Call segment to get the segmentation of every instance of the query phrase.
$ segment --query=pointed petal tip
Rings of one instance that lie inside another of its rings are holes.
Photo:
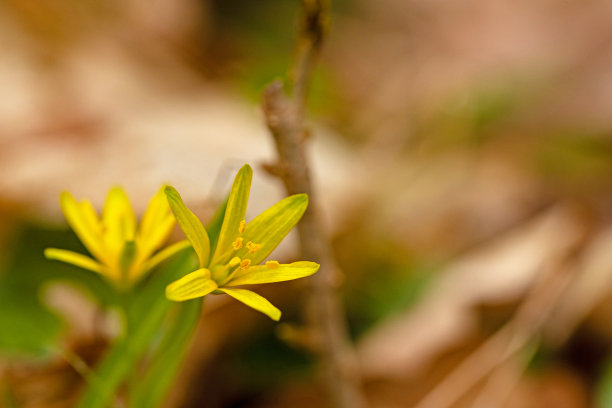
[[[169,284],[165,289],[165,295],[168,300],[176,302],[180,302],[182,300],[174,296],[174,292],[170,286]]]
[[[245,164],[240,168],[239,173],[244,172],[246,172],[252,174],[253,171],[251,166],[247,163],[248,164]]]
[[[263,313],[271,319],[276,322],[280,321],[282,314],[281,310],[275,307],[272,309]]]
[[[112,192],[125,192],[124,188],[122,186],[118,185],[114,185],[109,189],[109,193]]]
[[[238,182],[238,180],[245,181],[246,181],[247,185],[247,190],[250,190],[250,186],[252,179],[253,175],[253,171],[252,167],[248,164],[244,164],[239,170],[236,175],[234,179],[234,184]]]
[[[129,200],[126,190],[121,186],[119,185],[113,185],[108,191],[107,196],[107,200],[111,197],[116,198],[113,196],[120,196],[121,199]]]
[[[172,301],[180,302],[205,296],[218,288],[217,283],[210,279],[210,270],[202,268],[188,274],[166,286],[165,294],[168,299]]]
[[[177,189],[170,185],[165,185],[163,188],[164,193],[167,199],[170,200],[181,201],[182,203],[182,198],[180,194]]]
[[[163,190],[166,195],[169,195],[178,194],[178,192],[175,188],[170,185],[166,185],[168,184],[162,186]]]
[[[295,194],[288,197],[286,198],[291,200],[295,204],[303,204],[306,208],[309,202],[309,198],[308,194],[304,193],[299,193],[301,194]]]
[[[65,190],[61,192],[59,197],[60,205],[62,206],[66,204],[68,200],[69,201],[76,201],[72,194],[68,191]]]
[[[244,289],[236,289],[223,287],[218,290],[231,296],[237,300],[269,317],[275,321],[279,321],[281,316],[281,311],[267,300],[267,299],[252,291]]]
[[[52,253],[53,255],[53,251],[57,248],[45,248],[43,252],[43,256],[47,259],[51,259],[53,258]]]

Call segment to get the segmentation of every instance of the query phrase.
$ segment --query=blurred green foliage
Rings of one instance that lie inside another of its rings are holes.
[[[608,138],[586,131],[574,131],[567,130],[542,137],[534,152],[534,158],[537,168],[547,181],[556,187],[576,189],[593,188],[599,188],[612,174],[612,144]]]
[[[273,330],[261,330],[257,337],[251,338],[244,346],[231,356],[228,362],[230,368],[243,385],[250,390],[262,392],[279,388],[291,380],[301,380],[308,379],[313,373],[314,368],[311,357],[304,351],[290,346],[276,335]]]
[[[606,367],[602,376],[597,386],[596,399],[595,406],[599,408],[612,408],[612,357],[606,362]]]
[[[50,228],[28,222],[24,222],[16,232],[10,248],[5,249],[8,256],[7,263],[0,268],[0,328],[0,353],[6,355],[32,355],[43,356],[52,350],[52,346],[62,333],[63,321],[42,302],[41,293],[45,284],[52,281],[69,281],[85,289],[104,306],[115,303],[117,299],[111,287],[96,274],[83,271],[75,267],[57,262],[50,262],[43,257],[43,250],[52,245],[60,245],[68,249],[84,252],[84,249],[74,234],[70,230]]]
[[[435,277],[437,268],[427,265],[414,264],[396,265],[385,264],[384,262],[374,262],[366,267],[366,276],[359,286],[352,285],[347,294],[347,315],[352,336],[357,338],[381,320],[391,315],[407,310],[416,303],[427,290]]]
[[[0,273],[0,326],[0,354],[18,358],[31,355],[44,356],[59,350],[58,342],[66,325],[43,301],[41,294],[48,283],[62,281],[84,289],[103,311],[111,306],[124,312],[126,330],[111,347],[97,366],[93,377],[87,378],[88,384],[79,405],[87,408],[108,406],[128,377],[138,379],[129,390],[130,406],[137,407],[157,406],[164,397],[179,368],[189,340],[200,315],[201,300],[179,303],[169,302],[163,294],[167,284],[192,270],[196,264],[193,250],[188,248],[164,263],[134,287],[131,292],[119,292],[108,282],[99,275],[65,263],[50,261],[43,257],[43,250],[53,245],[83,253],[87,252],[74,233],[70,230],[46,227],[36,223],[25,222],[13,233],[16,237],[7,251],[9,258]],[[216,242],[225,208],[224,202],[208,226],[212,244]],[[147,364],[141,364],[141,359],[146,355]]]
[[[185,344],[197,320],[201,305],[201,300],[177,304],[166,299],[164,293],[166,285],[190,271],[196,264],[192,249],[188,248],[166,262],[148,281],[146,286],[134,292],[128,304],[124,305],[128,323],[126,333],[112,345],[96,368],[95,377],[88,385],[78,405],[83,408],[102,408],[111,404],[120,388],[126,380],[132,379],[135,387],[128,387],[133,407],[157,406],[158,402],[165,396],[165,392],[178,367]],[[165,368],[170,372],[170,376],[147,376],[147,368],[154,368],[158,373],[156,361],[158,357],[163,357],[165,353],[170,353],[178,359]],[[175,316],[174,325],[186,325],[186,330],[171,326],[164,332],[163,327],[168,311],[179,308],[192,318],[182,319],[183,313]],[[141,359],[150,351],[150,363],[149,367],[140,367]],[[177,345],[177,350],[173,348],[151,350],[156,343],[171,346]],[[136,386],[136,378],[150,386],[145,389]],[[182,335],[174,342],[174,336],[177,332]],[[154,341],[160,337],[160,333],[164,333],[159,343]],[[188,336],[182,336],[183,331],[187,331]],[[196,319],[192,317],[195,311]],[[166,340],[169,336],[172,340]]]
[[[287,81],[296,38],[296,28],[300,11],[300,2],[274,1],[263,1],[255,2],[242,0],[233,2],[221,1],[213,1],[213,10],[215,14],[218,33],[218,41],[228,43],[227,47],[232,49],[239,64],[232,64],[231,80],[248,99],[255,103],[259,103],[264,88],[276,79]],[[308,105],[315,116],[324,115],[329,118],[343,106],[338,103],[339,91],[332,70],[326,68],[325,64],[319,64],[313,74],[309,90]],[[336,8],[343,6],[334,2]]]
[[[530,107],[533,100],[533,91],[527,92],[533,87],[527,87],[523,80],[508,78],[502,80],[481,82],[474,86],[452,95],[439,103],[433,113],[425,115],[420,132],[426,137],[427,141],[439,147],[455,149],[461,146],[478,147],[491,140],[505,135],[505,131],[511,126],[513,119]]]

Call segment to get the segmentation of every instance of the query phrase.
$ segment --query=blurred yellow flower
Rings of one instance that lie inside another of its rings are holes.
[[[263,265],[259,265],[276,247],[301,218],[308,204],[308,195],[298,194],[285,198],[262,213],[247,224],[244,219],[246,212],[253,170],[246,164],[238,172],[231,190],[217,244],[212,250],[207,232],[197,217],[186,207],[177,191],[169,186],[164,189],[170,206],[179,224],[198,255],[200,268],[167,286],[166,295],[170,300],[183,301],[204,296],[208,294],[227,294],[278,321],[282,313],[266,299],[254,292],[235,286],[286,281],[313,275],[320,268],[317,263],[304,261],[287,264],[280,264],[276,261],[268,261]]]
[[[77,201],[69,192],[63,192],[60,196],[60,205],[68,223],[89,252],[93,255],[94,259],[85,255],[64,249],[47,248],[44,253],[47,258],[62,261],[100,274],[111,281],[118,287],[124,289],[130,287],[147,272],[161,262],[178,251],[189,246],[188,241],[181,241],[156,253],[168,239],[176,223],[163,192],[163,186],[151,200],[143,216],[139,226],[127,196],[123,189],[116,187],[108,192],[101,219],[88,200]]]

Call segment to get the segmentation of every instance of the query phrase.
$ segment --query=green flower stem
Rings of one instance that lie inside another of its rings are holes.
[[[161,301],[152,305],[150,311],[136,328],[132,329],[130,336],[126,336],[115,345],[105,357],[97,370],[98,380],[92,383],[86,390],[78,406],[82,408],[103,408],[110,404],[123,380],[132,370],[154,337],[169,306],[169,302]]]
[[[139,288],[138,293],[132,293],[130,306],[126,311],[128,330],[121,339],[114,344],[97,367],[95,380],[89,383],[82,396],[77,407],[82,408],[104,408],[113,404],[118,390],[129,376],[134,373],[139,362],[151,346],[158,334],[169,309],[173,303],[163,298],[164,285],[181,275],[194,266],[193,251],[189,249],[183,251],[176,256],[175,260],[159,270],[145,286]]]
[[[197,299],[176,305],[178,310],[172,325],[168,329],[155,354],[152,358],[152,362],[142,379],[137,382],[135,387],[131,389],[129,406],[133,408],[144,408],[160,406],[166,396],[168,390],[179,369],[187,350],[191,338],[198,321],[202,304],[202,299]]]

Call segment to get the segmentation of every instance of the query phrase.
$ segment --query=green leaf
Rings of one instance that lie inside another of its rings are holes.
[[[236,175],[228,200],[216,250],[213,256],[211,264],[224,263],[227,251],[231,248],[233,242],[239,234],[239,228],[240,224],[245,218],[252,178],[252,168],[246,163]]]
[[[207,232],[198,218],[187,208],[176,189],[170,186],[166,186],[164,190],[172,211],[185,235],[191,243],[197,255],[200,262],[200,267],[204,267],[208,265],[210,250],[210,244]]]
[[[159,406],[163,401],[172,382],[175,377],[187,350],[188,343],[197,324],[203,299],[195,299],[174,305],[177,312],[171,324],[168,328],[155,353],[152,357],[152,361],[143,378],[138,381],[130,396],[130,407],[145,408]],[[206,227],[209,237],[212,251],[217,242],[228,200],[224,201]]]
[[[6,241],[5,250],[6,259],[0,264],[0,329],[0,355],[18,357],[26,355],[45,356],[52,352],[61,338],[62,330],[66,328],[60,316],[48,309],[40,293],[48,282],[68,281],[79,288],[85,288],[103,307],[116,303],[116,293],[113,287],[99,275],[65,263],[50,261],[43,256],[44,250],[53,244],[78,252],[84,252],[85,249],[74,233],[65,228],[51,229],[28,223],[17,223],[13,235]]]
[[[202,304],[202,298],[175,305],[177,313],[155,353],[152,357],[152,361],[145,374],[137,383],[130,396],[131,402],[129,406],[135,408],[147,408],[160,406],[179,369],[188,347],[188,343],[197,324]]]
[[[0,290],[0,339],[0,349],[3,355],[12,355],[16,357],[31,355],[42,356],[48,353],[57,339],[63,325],[60,318],[34,300],[20,293],[10,293],[4,290]]]
[[[163,292],[166,285],[185,273],[193,267],[193,263],[190,250],[185,250],[177,255],[168,265],[152,276],[146,285],[142,286],[127,310],[128,329],[126,335],[112,346],[95,370],[95,381],[88,384],[77,406],[81,408],[104,408],[111,405],[119,388],[128,376],[134,372],[140,360],[147,351],[157,336],[167,311],[173,303],[164,298]]]

